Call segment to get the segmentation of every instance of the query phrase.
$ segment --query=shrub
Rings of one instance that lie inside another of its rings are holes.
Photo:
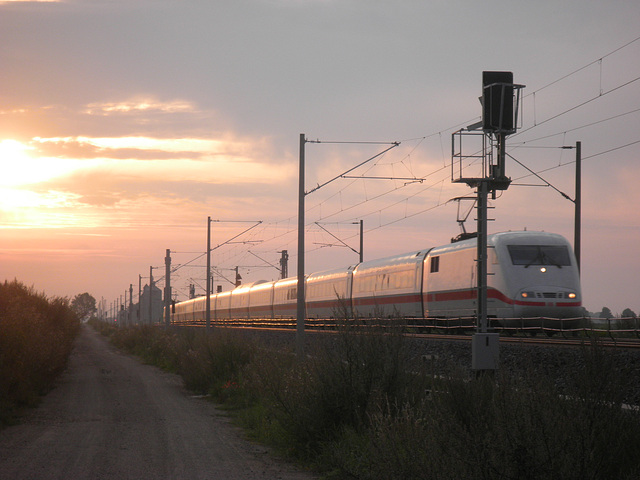
[[[146,363],[157,366],[167,371],[173,372],[177,372],[180,353],[179,339],[177,335],[168,332],[162,328],[150,325],[143,325],[126,328],[117,328],[112,331],[111,336],[111,341],[117,346],[133,354],[138,356]]]
[[[36,405],[40,397],[50,389],[56,377],[65,367],[79,329],[79,322],[67,299],[61,298],[48,299],[45,295],[34,291],[15,280],[0,284],[0,423],[10,422],[14,413],[23,407]]]
[[[399,329],[384,330],[380,327],[369,326],[364,322],[351,321],[340,324],[334,341],[313,352],[303,361],[290,354],[270,355],[268,360],[259,357],[250,365],[253,375],[247,377],[249,391],[261,391],[265,402],[273,409],[271,413],[286,430],[299,454],[313,456],[321,446],[339,437],[346,428],[361,433],[368,428],[372,411],[381,411],[393,415],[397,409],[395,405],[411,403],[424,396],[426,376],[417,375],[416,368],[412,363]]]
[[[253,348],[251,343],[239,341],[231,332],[218,329],[210,335],[203,331],[192,329],[182,329],[175,333],[160,326],[148,326],[106,329],[102,326],[97,327],[103,331],[108,331],[114,345],[140,357],[145,362],[159,367],[167,371],[178,373],[182,377],[186,387],[196,393],[213,396],[217,399],[224,401],[223,396],[230,397],[232,390],[237,398],[239,390],[239,384],[242,367],[249,362],[253,354]]]
[[[253,344],[241,341],[231,332],[218,330],[212,335],[208,335],[204,332],[199,332],[192,334],[178,363],[178,371],[184,379],[186,387],[198,393],[212,395],[222,402],[229,401],[232,396],[239,397],[239,385],[242,368],[251,360],[254,353]]]
[[[174,364],[190,388],[237,407],[234,414],[259,439],[307,463],[313,463],[329,477],[369,479],[473,479],[520,478],[524,479],[639,478],[640,411],[622,408],[623,393],[633,372],[616,369],[606,351],[594,346],[584,347],[584,368],[573,371],[573,376],[559,383],[532,370],[516,377],[500,370],[493,376],[473,378],[453,369],[443,376],[434,378],[431,371],[425,373],[423,363],[415,364],[399,327],[384,329],[356,321],[340,323],[336,336],[301,359],[289,350],[276,351],[261,349],[225,329],[217,329],[211,334],[189,331],[176,335],[156,326],[154,331],[138,330],[138,341],[126,340],[130,349],[147,352],[161,345],[169,352],[160,361]]]
[[[495,378],[487,376],[470,379],[460,375],[448,376],[421,404],[407,405],[394,416],[380,410],[371,416],[371,429],[360,437],[344,437],[358,449],[348,449],[343,438],[332,451],[333,462],[343,471],[357,478],[370,479],[466,478],[475,479],[511,478],[530,479],[635,478],[640,472],[637,452],[640,447],[640,417],[637,411],[623,409],[614,392],[619,392],[623,384],[620,377],[611,379],[610,364],[599,354],[587,349],[586,369],[576,372],[572,387],[560,391],[550,379],[531,374],[517,379],[498,372]]]

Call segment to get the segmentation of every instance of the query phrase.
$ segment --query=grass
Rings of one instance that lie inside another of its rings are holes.
[[[334,341],[300,359],[291,351],[267,351],[228,330],[217,328],[210,337],[197,330],[171,332],[159,327],[137,327],[110,331],[113,342],[170,371],[180,373],[193,391],[210,395],[247,429],[249,435],[321,473],[326,478],[391,479],[516,479],[640,478],[640,412],[621,408],[623,390],[632,373],[615,369],[605,351],[595,346],[583,348],[584,368],[561,386],[533,372],[514,378],[499,372],[493,377],[470,378],[453,370],[435,379],[422,363],[414,360],[398,330],[385,331],[360,323],[344,323]]]
[[[23,409],[37,405],[42,395],[49,391],[58,375],[64,370],[75,339],[79,330],[79,320],[71,308],[68,300],[63,298],[50,298],[14,280],[15,281],[0,283],[0,426],[14,423]]]

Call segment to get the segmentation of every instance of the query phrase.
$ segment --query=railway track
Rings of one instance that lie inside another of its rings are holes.
[[[622,349],[640,349],[640,332],[635,330],[626,330],[618,332],[607,329],[586,328],[571,330],[564,330],[536,327],[536,328],[512,330],[497,328],[493,331],[500,333],[500,343],[516,345],[569,346],[581,346],[586,344],[597,343],[600,347]],[[405,331],[404,335],[418,339],[470,342],[473,334],[473,329],[468,326],[444,328],[440,327],[426,327],[422,325],[411,325],[402,327]],[[287,319],[267,320],[228,320],[218,323],[212,322],[212,326],[228,328],[291,332],[295,331],[296,325],[295,320]],[[329,321],[324,319],[309,319],[306,325],[305,332],[314,333],[335,333],[339,328],[334,320]],[[398,327],[397,323],[382,322],[378,323],[368,323],[369,327],[384,329]],[[206,326],[201,322],[194,322],[181,326],[200,327]]]

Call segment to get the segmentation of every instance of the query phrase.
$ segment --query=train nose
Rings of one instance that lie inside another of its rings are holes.
[[[547,287],[539,289],[524,289],[517,294],[514,300],[516,315],[524,317],[535,317],[539,316],[563,318],[578,316],[581,314],[580,308],[581,304],[578,292],[566,289],[560,289]]]
[[[557,301],[569,300],[574,301],[578,298],[578,294],[575,291],[546,289],[542,291],[526,290],[521,291],[516,299],[527,302],[537,302],[554,303]]]

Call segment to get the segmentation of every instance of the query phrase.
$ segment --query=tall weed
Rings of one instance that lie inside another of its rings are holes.
[[[340,325],[333,341],[302,359],[290,355],[270,356],[268,362],[259,357],[250,366],[253,375],[246,375],[249,390],[263,392],[263,401],[273,409],[272,414],[286,430],[297,450],[303,455],[315,452],[323,445],[337,439],[346,428],[361,433],[368,429],[372,412],[381,410],[390,415],[397,413],[396,405],[412,403],[423,397],[429,379],[415,370],[421,366],[414,365],[398,329],[384,329],[361,322],[345,322]]]
[[[359,439],[358,450],[349,450],[338,442],[333,452],[333,461],[341,470],[357,478],[376,479],[468,478],[473,479],[573,479],[638,478],[640,468],[637,453],[640,448],[640,416],[637,411],[622,409],[620,403],[611,402],[611,391],[619,391],[622,383],[604,379],[611,376],[608,363],[596,353],[594,361],[582,371],[575,372],[573,386],[560,391],[550,379],[531,374],[515,379],[499,372],[496,377],[467,378],[461,374],[447,377],[420,403],[400,409],[400,415],[391,416],[382,410],[371,416],[371,429]],[[592,358],[595,354],[587,349],[585,355]]]
[[[79,329],[79,320],[71,308],[68,300],[63,298],[49,298],[15,280],[11,282],[0,283],[0,424],[12,421],[12,415],[23,407],[36,405],[41,395],[50,389],[56,377],[65,367]]]
[[[499,370],[496,375],[471,378],[453,368],[445,375],[436,377],[414,358],[398,328],[381,328],[356,320],[339,323],[337,333],[302,359],[291,350],[265,350],[223,329],[216,329],[212,335],[191,331],[176,335],[157,327],[156,331],[138,330],[143,350],[131,338],[126,342],[132,350],[155,351],[155,345],[164,345],[167,353],[161,361],[171,363],[194,391],[213,395],[217,400],[236,406],[235,417],[251,429],[251,435],[307,463],[313,463],[329,478],[388,479],[525,479],[640,478],[640,411],[622,408],[622,394],[631,373],[615,369],[605,351],[593,346],[584,348],[584,366],[561,384],[532,370],[516,377]]]
[[[242,369],[252,358],[254,348],[250,342],[240,341],[232,332],[219,329],[209,335],[205,331],[194,329],[182,329],[175,332],[159,326],[145,325],[125,328],[112,329],[109,333],[111,340],[116,346],[142,358],[145,362],[181,375],[187,388],[199,394],[211,395],[219,399],[224,395],[229,395],[232,390],[236,392]],[[105,331],[104,327],[98,326],[101,331]]]

